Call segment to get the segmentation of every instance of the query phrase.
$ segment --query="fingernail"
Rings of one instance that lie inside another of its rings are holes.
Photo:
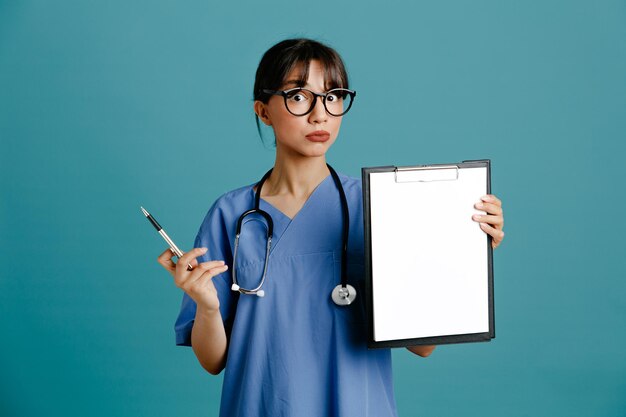
[[[473,220],[478,221],[482,218],[481,217],[480,215],[473,215],[472,218]]]
[[[484,207],[485,206],[481,203],[478,203],[474,206],[478,209],[483,209]]]
[[[208,249],[209,248],[203,248],[205,247],[201,248],[200,249],[201,253],[206,253]]]
[[[481,197],[481,200],[486,201],[490,201],[491,199],[492,198],[488,195],[484,195],[486,196]]]

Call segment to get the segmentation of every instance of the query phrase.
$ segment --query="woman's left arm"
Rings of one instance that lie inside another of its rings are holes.
[[[502,206],[502,202],[494,195],[486,195],[480,198],[481,201],[475,204],[474,207],[479,210],[485,211],[486,215],[475,215],[471,218],[478,223],[483,231],[492,237],[492,249],[498,247],[504,238],[503,226],[504,222]],[[422,357],[427,357],[433,352],[436,347],[435,345],[429,345],[427,346],[412,346],[406,348],[411,352]]]

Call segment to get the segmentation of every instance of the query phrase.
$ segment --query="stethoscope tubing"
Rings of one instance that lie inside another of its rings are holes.
[[[273,233],[273,221],[270,214],[265,211],[260,209],[260,199],[262,186],[273,170],[273,168],[268,171],[256,185],[257,189],[256,191],[254,208],[242,213],[237,222],[235,242],[233,257],[233,265],[232,278],[233,282],[232,289],[241,293],[263,297],[264,293],[262,287],[265,281],[271,248],[271,244]],[[242,288],[238,285],[236,271],[238,249],[242,226],[245,218],[252,214],[259,214],[267,221],[267,240],[265,260],[262,278],[258,286],[253,289],[248,289]],[[347,252],[349,233],[349,222],[350,222],[348,205],[346,195],[340,180],[335,170],[328,163],[327,166],[340,196],[342,211],[343,228],[342,241],[341,274],[341,279],[340,284],[334,292],[346,293],[345,297],[346,302],[339,305],[349,305],[354,299],[356,292],[353,287],[348,285],[347,280]],[[347,295],[352,291],[352,295],[348,301]]]

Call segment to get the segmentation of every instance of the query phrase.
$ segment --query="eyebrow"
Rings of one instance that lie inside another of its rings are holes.
[[[286,80],[283,85],[286,86],[293,85],[297,87],[302,87],[303,85],[300,80]]]
[[[302,88],[306,87],[306,84],[304,84],[299,80],[291,79],[293,80],[288,80],[283,83],[284,88],[286,88],[293,84],[294,87],[298,87]],[[330,90],[334,88],[339,88],[330,86],[329,87],[325,87],[326,91]]]

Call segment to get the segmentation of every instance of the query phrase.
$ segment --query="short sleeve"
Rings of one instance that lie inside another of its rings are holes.
[[[220,304],[220,311],[228,336],[232,325],[232,320],[236,303],[237,294],[230,290],[231,284],[232,253],[228,231],[224,219],[223,213],[219,206],[219,199],[210,209],[203,222],[195,239],[194,248],[205,247],[209,250],[203,256],[197,258],[199,263],[211,260],[223,260],[229,266],[229,270],[213,278],[213,282],[216,288]],[[191,334],[194,322],[196,310],[196,303],[184,292],[179,314],[175,323],[176,345],[191,346]]]

